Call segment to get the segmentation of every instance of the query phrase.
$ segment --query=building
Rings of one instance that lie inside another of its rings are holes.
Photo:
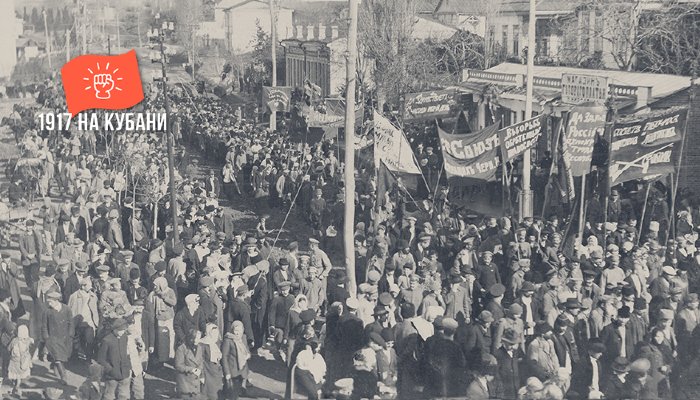
[[[216,7],[214,11],[214,21],[203,21],[197,35],[212,40],[224,41],[225,48],[236,54],[243,54],[252,51],[254,42],[257,34],[258,26],[269,35],[271,31],[271,16],[268,2],[260,0],[222,0]],[[293,36],[293,10],[282,6],[277,13],[277,40],[283,40]]]
[[[16,42],[22,32],[21,21],[16,18],[15,9],[15,0],[4,0],[0,2],[0,38],[2,38],[0,41],[0,78],[6,78],[10,77],[17,62],[17,53]]]
[[[326,98],[331,92],[330,67],[330,50],[324,41],[315,40],[301,41],[297,39],[288,39],[281,42],[284,49],[285,69],[285,86],[298,87],[303,87],[306,80],[320,87],[322,92],[321,95]]]
[[[478,35],[485,38],[486,30],[486,20],[490,12],[489,8],[493,6],[493,2],[488,1],[466,0],[439,0],[435,6],[432,15],[435,19],[449,26]]]

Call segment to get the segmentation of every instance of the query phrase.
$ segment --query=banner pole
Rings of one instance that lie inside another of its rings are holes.
[[[578,245],[582,244],[583,238],[583,234],[585,222],[584,220],[585,216],[585,212],[586,182],[586,174],[581,175],[581,183],[580,204],[579,213],[578,236]]]
[[[545,187],[544,200],[541,214],[541,218],[544,219],[545,217],[545,212],[548,205],[549,197],[549,191],[552,185],[551,181],[555,167],[558,163],[556,162],[557,158],[563,156],[562,152],[559,149],[561,137],[563,133],[563,128],[566,115],[563,111],[560,120],[556,135],[555,134],[556,139],[553,143],[552,150],[552,164],[549,171],[547,182]]]
[[[609,198],[611,186],[610,178],[610,170],[612,147],[613,130],[614,122],[617,117],[617,109],[614,104],[614,94],[609,99],[608,114],[609,118],[606,127],[607,132],[604,134],[608,140],[608,148],[606,172],[606,181],[605,190],[604,209],[603,232],[603,247],[607,248],[607,230],[608,214]]]
[[[678,164],[673,191],[672,193],[670,217],[673,224],[673,229],[674,239],[676,234],[675,217],[675,209],[676,199],[679,183],[682,163],[687,133],[687,129],[693,104],[695,99],[695,82],[697,78],[696,65],[693,65],[693,76],[691,77],[688,109],[686,115],[686,120],[684,128],[683,138],[682,138]],[[673,174],[672,176],[672,183],[673,181]]]
[[[642,231],[644,227],[644,222],[645,220],[648,201],[648,198],[650,193],[651,183],[647,182],[646,194],[645,195],[642,213],[641,215],[640,226],[640,231],[636,239],[636,244],[638,244],[640,240]]]

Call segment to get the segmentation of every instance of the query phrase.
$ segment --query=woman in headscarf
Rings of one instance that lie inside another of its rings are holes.
[[[166,278],[162,277],[157,277],[153,283],[154,288],[147,297],[145,306],[150,312],[143,315],[150,314],[152,320],[150,324],[156,330],[154,353],[155,363],[158,364],[166,361],[175,355],[174,347],[175,341],[175,336],[173,323],[174,317],[174,307],[177,303],[177,299],[174,290],[169,287]]]
[[[297,356],[296,363],[296,372],[294,378],[296,382],[296,387],[303,389],[303,392],[306,393],[308,399],[318,399],[320,396],[320,390],[326,374],[326,364],[324,359],[318,351],[320,346],[319,341],[314,338],[307,342],[305,349],[300,352]]]
[[[222,353],[220,349],[220,332],[216,324],[212,323],[208,323],[205,328],[206,332],[204,337],[199,341],[199,345],[203,360],[203,368],[204,385],[202,389],[202,393],[206,399],[219,399],[223,388]]]
[[[244,327],[241,321],[236,320],[232,323],[230,332],[226,333],[223,344],[221,362],[225,376],[225,380],[228,388],[226,399],[238,399],[241,390],[245,388],[245,383],[249,373],[248,362],[251,357],[247,339],[244,333]]]
[[[301,312],[309,308],[307,298],[304,294],[298,294],[295,298],[294,304],[292,306],[289,311],[285,329],[285,340],[287,343],[287,360],[289,362],[298,334],[299,327],[303,324],[300,317]]]
[[[178,347],[176,351],[175,364],[177,389],[178,397],[184,399],[199,399],[201,394],[201,384],[204,379],[203,374],[203,359],[201,350],[198,346],[199,336],[195,330],[192,330],[187,333],[185,340]]]

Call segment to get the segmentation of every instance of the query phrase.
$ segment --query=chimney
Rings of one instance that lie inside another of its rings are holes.
[[[338,26],[331,26],[331,39],[334,40],[338,38]]]
[[[322,24],[319,24],[318,27],[318,39],[321,40],[325,40],[326,38],[326,26]]]
[[[307,40],[313,40],[315,39],[314,30],[314,25],[308,25],[307,28]]]
[[[300,40],[303,40],[304,36],[303,31],[303,27],[302,25],[298,25],[295,27],[296,29],[295,39],[296,38]]]

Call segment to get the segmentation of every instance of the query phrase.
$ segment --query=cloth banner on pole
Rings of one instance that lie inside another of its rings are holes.
[[[434,91],[407,94],[405,98],[404,115],[404,121],[410,121],[439,118],[453,115],[457,108],[458,104],[458,93],[454,90],[438,90]]]
[[[592,105],[588,106],[583,105],[574,107],[570,113],[567,128],[562,138],[562,155],[568,168],[573,176],[581,176],[586,174],[590,171],[593,151],[595,140],[597,136],[604,137],[607,111],[605,107]]]
[[[632,116],[616,120],[613,125],[609,173],[611,186],[628,181],[638,179],[653,179],[661,175],[672,173],[680,156],[681,146],[685,130],[687,107],[677,107],[653,113]]]
[[[290,109],[290,103],[292,88],[287,86],[277,87],[270,87],[264,86],[262,94],[262,104],[267,106],[271,111],[284,112],[288,112]]]
[[[499,122],[472,134],[451,134],[446,132],[438,126],[438,130],[444,162],[445,171],[449,181],[453,183],[465,179],[470,180],[497,181],[497,169],[500,164],[500,160],[498,155],[499,139],[497,130]]]
[[[540,115],[530,119],[515,124],[498,131],[498,135],[501,146],[501,154],[504,160],[508,162],[515,158],[534,146],[542,133],[544,115]]]
[[[374,116],[375,144],[375,165],[379,166],[380,161],[383,161],[388,169],[393,172],[416,174],[422,174],[418,166],[412,149],[402,131],[394,126],[388,119],[375,111]]]

